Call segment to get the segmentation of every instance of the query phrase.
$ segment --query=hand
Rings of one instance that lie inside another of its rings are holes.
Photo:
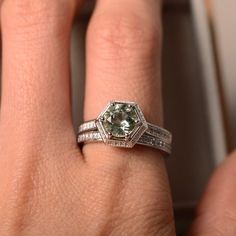
[[[78,149],[71,119],[70,88],[70,71],[69,54],[71,26],[76,13],[82,2],[78,0],[5,0],[2,4],[1,16],[3,51],[2,76],[3,78],[0,123],[0,236],[48,236],[137,235],[175,235],[174,220],[168,180],[163,156],[157,151],[142,147],[136,147],[130,150],[112,148],[101,144],[90,144]],[[133,100],[140,104],[145,115],[150,122],[162,125],[162,116],[160,78],[161,27],[160,16],[160,2],[156,0],[143,1],[139,0],[99,0],[89,26],[87,37],[86,90],[84,113],[85,120],[94,119],[107,102],[112,99]],[[200,214],[192,228],[191,235],[235,235],[235,190],[232,185],[235,178],[234,162],[236,157],[231,157],[215,174],[199,209]]]

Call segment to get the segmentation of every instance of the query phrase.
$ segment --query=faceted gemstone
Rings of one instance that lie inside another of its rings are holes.
[[[134,130],[139,119],[134,106],[127,104],[117,103],[113,103],[115,104],[111,104],[103,116],[103,121],[102,121],[104,129],[114,137],[119,138],[123,138],[128,135],[132,133],[133,129]]]

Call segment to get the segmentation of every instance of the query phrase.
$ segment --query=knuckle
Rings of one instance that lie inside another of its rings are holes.
[[[167,211],[170,212],[172,211],[169,209],[158,210],[156,205],[152,204],[148,205],[147,203],[145,207],[141,207],[134,206],[134,203],[125,204],[126,209],[131,209],[128,215],[124,214],[123,207],[117,208],[113,215],[112,219],[106,226],[106,235],[120,235],[125,232],[129,235],[156,235],[171,236],[175,234],[174,220],[173,215],[169,214],[163,217]],[[135,211],[134,208],[135,207]]]
[[[126,170],[126,175],[125,179],[124,184],[117,185],[117,197],[115,202],[113,202],[112,215],[111,219],[106,226],[106,235],[120,235],[125,232],[129,235],[161,235],[165,236],[174,235],[175,231],[174,222],[173,212],[168,197],[163,198],[167,194],[161,192],[157,191],[152,192],[149,188],[145,190],[142,188],[141,193],[139,199],[130,197],[129,200],[126,195],[131,195],[129,191],[138,194],[137,185],[134,189],[130,186],[128,191],[127,186],[128,182],[130,182],[132,178],[130,173]],[[157,204],[157,201],[163,203],[160,205]],[[159,197],[156,193],[158,192],[159,192]],[[154,200],[156,196],[158,199]],[[126,211],[123,210],[125,206]]]
[[[46,215],[50,215],[50,212],[55,212],[50,203],[53,198],[53,203],[57,205],[57,209],[59,209],[64,198],[65,197],[63,193],[64,189],[68,187],[70,180],[66,177],[60,178],[61,174],[65,169],[64,161],[55,164],[51,160],[52,157],[50,153],[58,158],[61,155],[75,155],[74,151],[66,154],[61,150],[61,154],[57,155],[55,151],[46,151],[45,153],[37,150],[36,144],[32,152],[28,147],[20,148],[23,151],[14,155],[10,154],[8,158],[12,158],[16,159],[9,172],[8,176],[4,183],[0,180],[0,219],[1,223],[0,228],[0,235],[8,235],[9,225],[11,228],[12,235],[28,235],[28,231],[37,226],[38,220],[45,219],[45,211],[47,211]],[[70,198],[70,192],[68,191],[67,197]],[[8,187],[2,188],[3,184]],[[0,153],[0,158],[4,155]],[[7,153],[5,149],[3,153]],[[46,169],[52,171],[45,171]]]
[[[99,15],[95,17],[89,27],[88,34],[88,38],[93,40],[93,45],[103,51],[102,56],[106,59],[117,58],[117,56],[128,57],[132,54],[137,53],[146,54],[152,52],[155,48],[160,42],[160,32],[159,27],[150,22],[145,21],[139,16],[131,14],[130,16],[116,16],[112,17],[104,15]]]
[[[22,37],[28,37],[28,33],[32,38],[32,35],[38,36],[40,33],[40,36],[45,33],[50,34],[50,32],[58,34],[62,33],[65,28],[66,24],[72,19],[73,13],[73,0],[68,1],[64,0],[52,1],[42,0],[38,1],[30,0],[7,0],[3,2],[1,10],[2,14],[3,24],[3,30],[6,29],[11,32],[15,35],[18,34]]]

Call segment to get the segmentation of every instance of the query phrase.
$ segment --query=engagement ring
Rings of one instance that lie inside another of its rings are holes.
[[[79,126],[78,133],[78,143],[96,142],[103,142],[108,145],[116,147],[131,148],[137,144],[146,146],[158,149],[168,154],[171,154],[172,135],[170,132],[156,125],[147,122],[140,108],[137,104],[133,102],[121,101],[111,101],[102,112],[97,119],[85,122]]]

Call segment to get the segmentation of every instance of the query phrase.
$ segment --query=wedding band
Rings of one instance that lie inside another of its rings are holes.
[[[98,117],[98,118],[84,123],[79,126],[78,130],[78,134],[77,141],[79,144],[83,143],[96,142],[103,142],[108,145],[116,147],[131,148],[137,144],[146,146],[160,150],[168,154],[172,153],[171,152],[172,138],[172,134],[165,129],[153,124],[147,122],[140,108],[137,104],[133,102],[123,101],[111,101],[105,108]]]

